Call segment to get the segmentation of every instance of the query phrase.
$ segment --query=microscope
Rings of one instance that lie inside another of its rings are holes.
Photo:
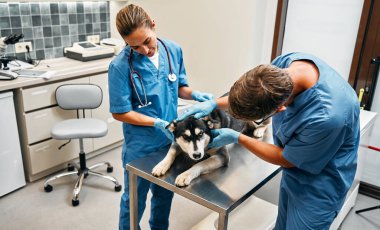
[[[8,70],[9,70],[9,67],[7,65],[8,63],[17,58],[14,56],[6,56],[5,54],[7,45],[12,44],[19,42],[19,40],[23,38],[25,36],[22,34],[11,34],[6,37],[0,38],[0,69]]]
[[[7,56],[6,53],[6,49],[7,45],[12,44],[19,42],[19,40],[23,38],[25,36],[22,34],[11,34],[6,37],[4,37],[0,38],[0,80],[11,80],[17,78],[18,74],[13,72],[9,70],[8,63],[11,61],[15,60],[17,58],[14,56]]]

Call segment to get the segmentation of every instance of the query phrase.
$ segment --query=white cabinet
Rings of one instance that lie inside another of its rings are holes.
[[[94,149],[102,148],[111,144],[117,141],[123,140],[123,135],[121,122],[114,119],[109,111],[109,105],[108,82],[107,73],[96,75],[90,77],[90,83],[95,84],[101,87],[103,94],[103,101],[100,107],[91,111],[91,115],[92,117],[101,119],[108,124],[108,133],[105,137],[93,139]]]
[[[55,98],[55,91],[58,86],[65,84],[86,84],[90,83],[99,85],[103,91],[103,103],[98,109],[86,111],[86,117],[92,117],[101,119],[107,122],[109,130],[107,136],[100,138],[88,139],[84,139],[84,150],[86,154],[91,153],[101,153],[96,151],[116,143],[123,139],[120,122],[115,122],[109,112],[107,72],[100,74],[69,80],[25,88],[20,88],[16,90],[18,120],[20,127],[21,145],[24,159],[24,163],[27,179],[33,181],[55,172],[66,167],[67,163],[78,157],[79,151],[79,145],[78,140],[71,140],[71,142],[60,149],[58,148],[67,141],[57,140],[52,139],[50,133],[53,126],[57,123],[65,119],[76,118],[76,111],[64,110],[58,107]]]
[[[23,166],[17,125],[13,100],[13,96],[12,92],[8,92],[0,94],[0,163],[0,197],[20,187],[25,185],[25,182]]]

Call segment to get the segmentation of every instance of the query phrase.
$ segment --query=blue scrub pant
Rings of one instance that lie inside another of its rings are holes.
[[[169,223],[169,217],[173,195],[173,192],[172,192],[152,183],[149,182],[143,178],[137,177],[137,184],[138,206],[138,224],[141,219],[146,206],[146,202],[147,194],[150,188],[152,193],[151,206],[151,214],[149,222],[151,230],[164,230],[168,229]],[[121,198],[120,209],[119,230],[130,230],[130,218],[129,195],[129,178],[128,171],[125,170],[124,177],[124,192]],[[140,225],[138,228],[140,229]]]
[[[302,207],[297,207],[297,200],[292,198],[288,196],[286,189],[281,186],[280,191],[280,196],[278,208],[278,214],[276,223],[275,230],[328,230],[333,221],[339,212],[336,211],[328,211],[316,208],[314,212]]]

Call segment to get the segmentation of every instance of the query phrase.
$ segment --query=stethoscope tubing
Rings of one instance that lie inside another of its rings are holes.
[[[130,75],[129,75],[131,83],[135,92],[140,103],[139,108],[145,107],[153,103],[149,102],[148,103],[146,91],[144,86],[142,77],[138,71],[134,70],[132,63],[132,59],[133,51],[131,47],[130,51],[128,61],[130,69]],[[143,103],[137,90],[137,88],[134,82],[133,78],[133,74],[136,74],[138,77],[143,90],[144,98],[145,103]],[[169,69],[170,73],[169,76],[173,76],[173,72],[171,62],[170,55],[167,47],[163,41],[161,39],[157,38],[157,40],[161,42],[164,47],[167,54],[168,61],[169,65]],[[170,77],[169,78],[171,81]]]

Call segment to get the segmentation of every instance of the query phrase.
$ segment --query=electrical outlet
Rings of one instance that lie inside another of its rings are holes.
[[[23,53],[27,52],[26,46],[29,46],[29,51],[30,51],[34,50],[32,48],[32,43],[30,42],[18,42],[20,43],[15,43],[15,52],[18,53]]]
[[[100,36],[98,35],[90,35],[92,36],[87,36],[87,41],[97,44],[101,43],[100,42]]]

